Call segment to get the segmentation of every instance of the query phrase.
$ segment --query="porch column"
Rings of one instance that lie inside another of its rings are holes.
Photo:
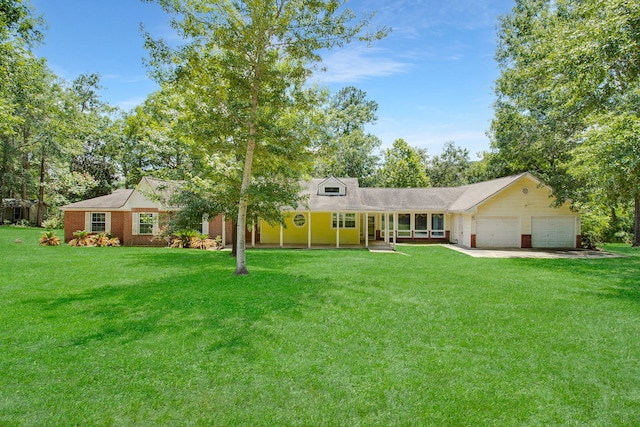
[[[368,248],[369,244],[368,231],[368,212],[365,212],[364,218],[364,223],[363,228],[364,226],[365,240],[365,248]]]
[[[311,212],[309,209],[308,214],[308,218],[307,222],[308,226],[308,237],[307,235],[308,241],[308,247],[310,250],[311,246],[312,239],[311,224]]]
[[[280,224],[280,246],[282,249],[283,245],[283,230],[284,228],[282,224]]]
[[[385,212],[384,215],[385,220],[384,241],[387,246],[389,243],[389,216],[388,212]]]
[[[252,229],[251,236],[252,240],[251,243],[251,247],[254,248],[255,246],[256,241],[255,237],[256,225],[254,221],[252,224]]]
[[[395,252],[396,246],[397,235],[398,223],[398,215],[397,211],[393,213],[394,222],[393,233],[393,245],[392,247]]]
[[[222,221],[222,225],[221,223],[222,229],[222,247],[225,247],[226,245],[226,222],[225,215],[223,214],[221,219]]]
[[[337,218],[336,225],[336,248],[339,248],[340,227],[340,221],[341,213],[339,212],[337,213],[336,214]]]

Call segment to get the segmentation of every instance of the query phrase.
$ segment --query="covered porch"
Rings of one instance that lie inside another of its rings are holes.
[[[251,233],[251,242],[247,241],[253,247],[267,247],[332,248],[358,248],[381,247],[385,246],[394,249],[397,242],[398,229],[393,225],[398,223],[397,212],[387,211],[351,211],[319,212],[307,211],[293,211],[286,214],[284,224],[271,225],[264,221],[259,221],[255,233]],[[259,242],[254,238],[259,234]]]

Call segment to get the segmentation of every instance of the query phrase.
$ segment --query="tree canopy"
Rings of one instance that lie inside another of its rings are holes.
[[[321,143],[316,154],[316,163],[315,172],[316,176],[354,177],[359,179],[360,185],[365,186],[370,186],[374,184],[379,160],[377,153],[382,143],[379,138],[366,131],[366,126],[374,124],[377,119],[376,113],[378,105],[375,101],[366,99],[366,92],[352,86],[342,89],[332,97],[330,102],[326,109],[327,130],[325,138]]]
[[[593,200],[592,194],[599,192],[613,196],[606,198],[612,203],[623,199],[640,201],[640,175],[636,166],[639,155],[637,150],[628,149],[638,144],[632,134],[638,127],[638,94],[640,78],[640,3],[623,0],[518,0],[511,13],[501,18],[497,56],[502,73],[496,84],[496,115],[491,128],[492,144],[513,170],[531,170],[553,186],[560,200],[571,199],[575,202]],[[634,245],[640,245],[640,202],[636,204]]]
[[[391,147],[383,151],[384,160],[383,165],[379,172],[378,182],[384,187],[396,188],[417,187],[429,187],[430,183],[429,178],[426,173],[426,166],[427,156],[426,151],[412,147],[404,139],[396,139]]]
[[[171,49],[165,42],[146,37],[151,54],[151,64],[163,82],[172,82],[174,90],[187,94],[188,123],[207,123],[202,129],[192,133],[198,142],[205,142],[211,153],[216,151],[235,163],[230,176],[232,188],[239,188],[237,207],[237,251],[236,274],[247,274],[245,251],[245,234],[248,206],[259,189],[288,188],[297,191],[298,178],[304,174],[311,150],[311,141],[300,134],[300,129],[310,129],[307,115],[317,98],[303,86],[313,71],[312,66],[320,60],[320,51],[342,46],[356,39],[371,40],[384,36],[384,29],[368,35],[363,32],[369,24],[368,17],[358,20],[350,9],[344,8],[341,0],[298,1],[294,0],[192,1],[156,0],[173,17],[172,24],[186,43],[177,49]],[[269,181],[275,185],[261,185]]]

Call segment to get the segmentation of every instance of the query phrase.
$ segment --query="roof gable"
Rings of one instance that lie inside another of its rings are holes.
[[[340,180],[334,177],[330,177],[322,181],[318,184],[317,191],[318,196],[345,196],[347,191],[347,185]]]
[[[130,202],[131,208],[146,207],[154,207],[160,210],[171,210],[178,209],[178,207],[171,205],[171,199],[179,190],[184,181],[176,181],[166,180],[149,177],[143,177],[140,182],[136,187],[135,191],[131,198]]]
[[[69,204],[61,207],[62,210],[86,210],[90,209],[95,210],[116,210],[124,207],[134,191],[133,189],[117,189],[111,194],[85,200]]]
[[[459,187],[465,191],[449,206],[448,210],[452,212],[468,212],[473,210],[497,194],[519,181],[526,178],[533,180],[538,186],[542,183],[530,173],[526,172],[519,174],[464,186]]]

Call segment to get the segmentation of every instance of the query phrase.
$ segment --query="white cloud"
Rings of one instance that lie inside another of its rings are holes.
[[[121,76],[118,74],[100,74],[101,80],[115,80],[120,79]]]
[[[120,80],[124,83],[135,83],[146,82],[150,80],[148,76],[143,74],[141,75],[136,75],[125,77],[124,77]]]
[[[393,54],[389,51],[385,49],[360,47],[353,47],[339,50],[326,56],[322,64],[326,71],[316,73],[315,79],[324,83],[352,83],[361,81],[373,77],[381,77],[406,73],[413,67],[413,64],[393,58]]]
[[[125,111],[129,111],[136,107],[136,106],[140,105],[146,100],[147,96],[140,96],[131,98],[118,102],[116,106]]]
[[[480,129],[461,122],[437,123],[424,123],[420,125],[410,125],[402,119],[387,118],[383,117],[376,125],[367,130],[379,137],[383,142],[381,149],[389,148],[396,139],[401,138],[408,142],[410,146],[426,148],[430,156],[440,155],[446,142],[453,141],[456,146],[468,149],[472,160],[477,158],[477,154],[490,149],[490,143],[486,133],[486,129]]]

